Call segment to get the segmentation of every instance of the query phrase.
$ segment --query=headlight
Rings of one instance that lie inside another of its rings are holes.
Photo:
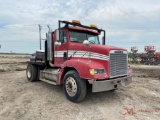
[[[89,69],[89,73],[92,75],[99,74],[105,74],[106,73],[104,69],[100,68],[101,69]]]

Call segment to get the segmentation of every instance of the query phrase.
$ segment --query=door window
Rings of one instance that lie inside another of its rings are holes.
[[[67,42],[66,35],[65,31],[62,31],[61,34],[61,42],[63,43]]]

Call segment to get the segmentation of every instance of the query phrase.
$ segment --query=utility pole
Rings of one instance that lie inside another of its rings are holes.
[[[42,27],[39,23],[38,27],[39,25],[39,33],[40,45],[40,51],[41,49],[41,29]]]

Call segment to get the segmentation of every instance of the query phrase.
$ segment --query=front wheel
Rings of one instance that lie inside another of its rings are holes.
[[[33,82],[37,80],[38,71],[36,66],[31,64],[28,64],[26,72],[27,79],[31,82]]]
[[[72,71],[67,72],[65,76],[64,77],[64,81],[63,86],[65,94],[68,99],[73,102],[79,102],[83,100],[85,98],[86,94],[87,87],[86,86],[86,81],[80,78],[80,77],[76,71],[74,70],[70,70]]]

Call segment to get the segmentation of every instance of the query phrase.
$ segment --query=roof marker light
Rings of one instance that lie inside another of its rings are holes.
[[[80,24],[82,23],[78,20],[72,20],[72,23]]]
[[[93,28],[97,28],[97,26],[93,24],[90,24],[90,27]]]

